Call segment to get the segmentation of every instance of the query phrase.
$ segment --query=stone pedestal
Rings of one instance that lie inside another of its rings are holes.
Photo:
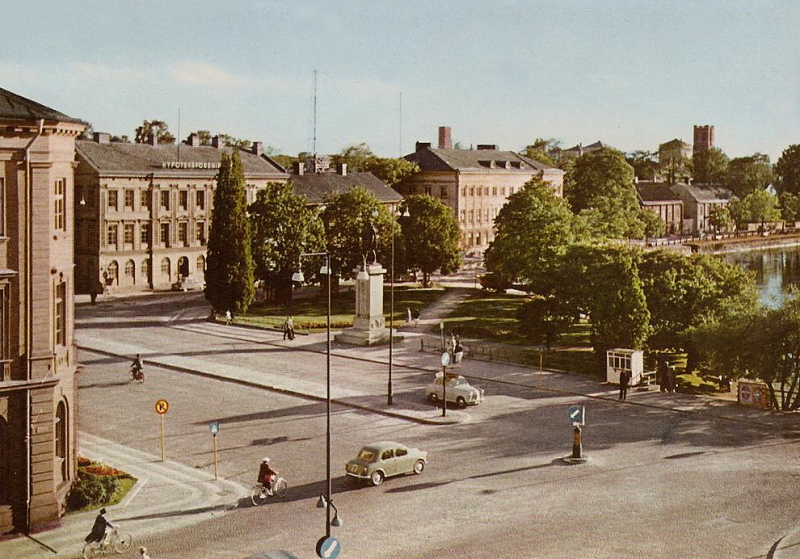
[[[344,328],[341,333],[335,335],[335,341],[355,345],[369,346],[378,344],[389,343],[390,330],[386,327],[383,312],[383,284],[386,271],[378,262],[365,267],[369,279],[356,279],[356,314],[352,328]],[[401,339],[395,334],[394,340]],[[360,268],[353,271],[358,273]]]

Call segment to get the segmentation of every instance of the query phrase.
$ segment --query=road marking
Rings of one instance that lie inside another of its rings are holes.
[[[144,486],[148,482],[149,478],[145,477],[146,478],[140,478],[133,488],[126,496],[117,506],[120,508],[126,508],[128,505]]]

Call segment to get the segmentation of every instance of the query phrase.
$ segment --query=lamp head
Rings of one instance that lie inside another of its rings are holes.
[[[326,508],[327,506],[327,501],[326,501],[324,496],[320,495],[316,505],[317,508]]]
[[[331,526],[338,527],[342,526],[343,524],[338,514],[338,512],[336,512],[331,522]]]
[[[304,276],[301,270],[298,269],[297,271],[293,273],[292,277],[292,281],[301,283],[304,282]]]

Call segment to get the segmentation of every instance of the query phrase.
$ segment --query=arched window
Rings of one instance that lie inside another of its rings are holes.
[[[165,276],[169,280],[171,277],[171,264],[169,258],[165,257],[161,263],[161,272],[162,276]]]
[[[205,259],[203,255],[197,257],[196,262],[196,272],[199,274],[203,274],[205,270]]]
[[[135,284],[135,264],[133,260],[128,260],[125,265],[124,271],[125,275],[126,283],[131,284]]]
[[[142,262],[141,267],[141,273],[144,281],[147,282],[149,281],[150,269],[150,264],[149,259],[146,259]]]
[[[109,278],[113,279],[115,284],[119,285],[119,267],[117,261],[113,261],[109,263],[107,269]]]
[[[68,468],[69,464],[68,455],[68,420],[66,404],[63,400],[58,403],[56,411],[54,431],[56,470],[61,476],[60,481],[66,481],[68,478]]]

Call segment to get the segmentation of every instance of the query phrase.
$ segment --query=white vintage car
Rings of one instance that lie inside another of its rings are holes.
[[[476,405],[480,403],[484,400],[484,390],[475,387],[469,384],[463,376],[447,373],[446,398],[448,403],[456,403],[460,408],[464,408],[468,405]],[[441,401],[443,397],[442,372],[436,374],[434,382],[426,386],[426,396],[429,401],[433,403],[437,403]]]

